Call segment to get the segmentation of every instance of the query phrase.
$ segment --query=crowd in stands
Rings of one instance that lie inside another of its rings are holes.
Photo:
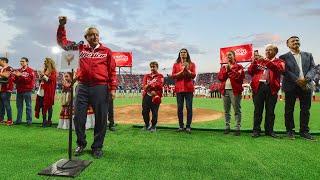
[[[141,93],[141,87],[143,76],[142,74],[119,74],[121,75],[117,75],[118,83],[118,88],[119,92],[121,91],[125,93],[128,92],[134,92]],[[204,87],[211,90],[210,92],[214,91],[209,87],[215,84],[219,83],[219,81],[217,77],[217,73],[198,73],[195,82],[195,86],[199,86]],[[57,82],[57,89],[60,90],[62,86],[63,72],[59,72],[61,73],[58,73]],[[245,74],[244,84],[250,84],[251,80],[251,77],[246,71]],[[174,84],[174,81],[168,76],[166,77],[165,78],[165,84],[170,85]],[[39,84],[37,80],[39,76],[36,70],[35,72],[36,79],[35,88],[36,89],[37,89],[39,85]],[[320,87],[318,84],[316,91],[317,92],[319,91]]]

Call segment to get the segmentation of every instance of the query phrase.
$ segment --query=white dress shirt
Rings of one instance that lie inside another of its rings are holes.
[[[291,51],[291,52],[295,59],[300,71],[299,74],[299,78],[304,78],[302,67],[302,64],[301,53],[295,53]]]

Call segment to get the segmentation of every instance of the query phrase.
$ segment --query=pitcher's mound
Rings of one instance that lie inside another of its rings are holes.
[[[115,107],[114,112],[115,110],[114,116],[116,123],[135,124],[139,124],[144,123],[142,116],[142,106],[140,105],[131,105],[127,106]],[[177,106],[175,105],[161,104],[159,109],[158,120],[158,124],[174,124],[178,123],[177,112]],[[194,108],[193,109],[193,122],[200,122],[216,120],[222,117],[223,113],[221,112],[208,109]],[[186,109],[184,109],[184,121],[186,121]],[[151,117],[151,112],[150,114],[150,119]]]

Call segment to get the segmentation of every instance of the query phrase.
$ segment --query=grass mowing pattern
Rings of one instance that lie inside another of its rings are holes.
[[[320,141],[314,142],[306,141],[299,138],[293,141],[286,138],[280,139],[273,139],[266,137],[254,139],[247,133],[242,133],[240,137],[214,132],[194,132],[190,135],[183,133],[177,133],[171,130],[160,130],[153,134],[133,128],[129,125],[119,125],[116,132],[108,133],[105,142],[104,150],[105,154],[103,159],[96,160],[80,175],[78,179],[240,179],[318,179],[320,175],[319,169],[320,159]],[[40,128],[35,125],[29,128],[22,125],[13,127],[0,126],[0,139],[1,179],[41,179],[45,178],[36,175],[39,171],[61,158],[67,157],[67,131],[53,128]],[[253,102],[245,99],[242,103],[243,128],[252,128],[252,120]],[[208,108],[223,111],[222,100],[204,99],[194,98],[194,107]],[[312,103],[310,124],[311,130],[319,130],[319,103]],[[284,130],[283,112],[284,102],[278,102],[276,109],[276,129]],[[217,121],[194,124],[193,127],[224,127],[223,119]],[[115,105],[137,104],[141,102],[140,98],[116,100]],[[88,150],[92,142],[93,131],[87,131]],[[54,118],[57,123],[60,106],[56,104],[54,110]],[[175,98],[165,98],[164,103],[176,104]],[[89,153],[80,158],[93,160]],[[294,116],[298,117],[298,108]],[[14,107],[13,114],[17,115]]]

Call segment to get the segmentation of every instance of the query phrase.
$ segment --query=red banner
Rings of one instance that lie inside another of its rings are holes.
[[[118,67],[132,67],[132,61],[133,57],[132,56],[132,52],[112,52],[112,55],[115,60],[117,68]]]
[[[237,62],[251,62],[253,57],[253,48],[252,44],[244,44],[246,45],[242,45],[229,47],[220,48],[220,63],[223,64],[228,62],[227,57],[227,52],[231,51],[231,50],[235,52],[235,58]]]

